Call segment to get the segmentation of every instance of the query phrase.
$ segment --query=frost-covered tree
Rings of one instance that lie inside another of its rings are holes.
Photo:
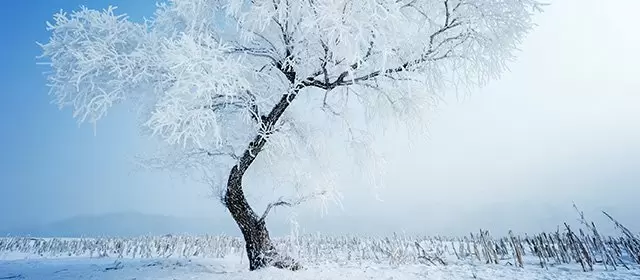
[[[303,175],[314,171],[300,168],[318,163],[302,154],[318,154],[318,140],[330,138],[330,131],[344,131],[352,143],[363,143],[363,130],[352,129],[352,119],[368,121],[374,117],[408,120],[419,118],[420,111],[438,91],[447,86],[479,85],[501,73],[520,42],[533,25],[532,17],[540,5],[534,0],[173,0],[158,6],[153,18],[143,23],[134,22],[110,8],[102,11],[83,8],[69,14],[60,11],[48,25],[50,41],[42,45],[43,57],[49,61],[52,69],[48,77],[55,104],[72,107],[78,121],[96,123],[114,104],[130,101],[144,109],[142,127],[181,152],[175,157],[208,169],[211,173],[224,172],[223,180],[213,182],[222,187],[222,201],[243,233],[251,269],[272,266],[297,268],[295,261],[276,253],[265,224],[265,219],[271,207],[294,204],[306,198],[273,202],[261,216],[249,204],[243,192],[243,179],[256,161],[268,161],[262,166],[278,166],[291,159],[303,159],[280,171],[283,177]],[[302,124],[300,119],[327,118],[325,129]],[[320,187],[311,194],[326,195],[331,191]],[[300,108],[295,115],[293,107]]]

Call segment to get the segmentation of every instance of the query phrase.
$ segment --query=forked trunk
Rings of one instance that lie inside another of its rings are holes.
[[[271,240],[264,221],[257,215],[247,202],[242,189],[242,173],[238,172],[238,168],[234,166],[229,177],[225,199],[225,204],[242,232],[246,245],[246,251],[249,262],[250,271],[272,266],[286,269],[297,270],[302,267],[296,261],[289,257],[278,254]]]

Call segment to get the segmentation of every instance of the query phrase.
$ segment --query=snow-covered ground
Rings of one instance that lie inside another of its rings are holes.
[[[637,238],[607,238],[600,242],[587,234],[573,239],[561,234],[523,237],[493,238],[484,233],[466,238],[420,238],[404,236],[383,237],[324,236],[318,235],[274,239],[281,251],[296,258],[305,266],[303,270],[294,272],[272,268],[249,272],[243,241],[239,237],[219,236],[152,236],[129,238],[42,238],[14,237],[0,238],[0,280],[13,279],[58,280],[81,279],[153,280],[194,279],[278,279],[345,279],[349,280],[370,279],[516,279],[520,280],[557,279],[640,279],[640,270]]]
[[[600,268],[592,272],[583,272],[578,265],[559,266],[546,269],[535,267],[516,268],[508,265],[455,265],[441,266],[407,265],[395,267],[382,265],[342,264],[330,263],[314,265],[309,265],[302,271],[294,272],[276,269],[268,269],[252,272],[248,271],[246,264],[238,258],[181,260],[183,259],[128,260],[77,258],[55,258],[53,259],[28,259],[0,261],[0,279],[30,279],[43,280],[93,279],[134,280],[150,279],[156,280],[191,279],[195,280],[238,279],[276,279],[280,280],[291,279],[346,279],[350,280],[365,279],[514,279],[524,280],[553,279],[640,279],[640,269],[606,271]]]

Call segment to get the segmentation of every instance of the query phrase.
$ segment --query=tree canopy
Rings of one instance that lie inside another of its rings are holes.
[[[48,26],[51,36],[49,42],[42,44],[43,57],[49,59],[52,67],[48,77],[55,103],[62,107],[71,107],[78,121],[96,123],[114,105],[128,100],[146,110],[141,125],[153,135],[179,148],[184,159],[194,160],[199,157],[215,170],[226,172],[235,165],[244,173],[259,153],[264,150],[276,161],[303,154],[321,153],[317,141],[338,130],[343,131],[352,143],[365,143],[367,129],[356,129],[358,120],[365,123],[376,116],[382,118],[415,119],[443,87],[478,85],[500,74],[513,57],[518,45],[533,25],[532,18],[540,4],[531,0],[224,0],[173,0],[159,5],[153,17],[145,22],[132,22],[124,15],[118,15],[113,7],[100,11],[83,8],[71,13],[59,12]],[[302,115],[339,120],[340,126],[330,125],[323,129],[303,122],[287,109],[295,101],[301,105]]]

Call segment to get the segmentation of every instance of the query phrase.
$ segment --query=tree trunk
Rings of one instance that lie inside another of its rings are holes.
[[[242,188],[242,178],[243,173],[239,171],[236,165],[231,170],[224,200],[226,206],[242,232],[246,245],[246,251],[249,262],[249,270],[255,270],[271,266],[286,269],[297,270],[301,268],[301,265],[291,258],[278,254],[272,243],[264,220],[258,217],[245,198]]]
[[[247,256],[249,260],[250,270],[255,270],[267,267],[272,266],[294,270],[299,270],[302,266],[290,257],[278,254],[271,240],[264,221],[266,214],[262,217],[258,217],[245,198],[242,188],[242,179],[245,173],[254,161],[257,155],[261,152],[267,141],[263,134],[258,133],[252,141],[251,141],[236,165],[232,167],[228,180],[224,201],[226,206],[242,232],[246,245]],[[305,85],[298,85],[292,91],[282,95],[281,99],[272,109],[268,115],[257,118],[262,127],[268,128],[267,131],[274,127],[284,112],[295,98],[299,91]],[[295,78],[295,74],[286,76],[293,85]],[[286,74],[290,72],[282,72]]]

